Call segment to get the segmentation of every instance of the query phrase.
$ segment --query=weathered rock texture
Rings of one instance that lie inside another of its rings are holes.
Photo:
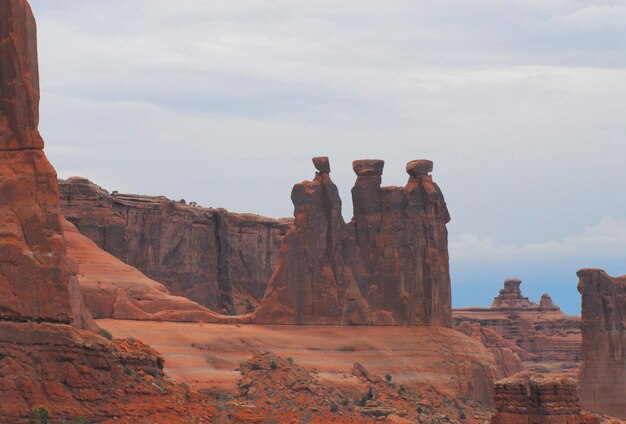
[[[510,279],[505,282],[505,286],[494,300],[492,308],[463,308],[452,311],[455,328],[467,333],[467,326],[480,325],[481,329],[493,329],[501,335],[508,347],[522,359],[526,368],[535,372],[564,374],[572,377],[576,375],[580,359],[580,347],[582,340],[579,317],[564,315],[547,294],[543,294],[540,305],[521,295],[520,280]],[[498,348],[493,339],[485,338],[488,348]]]
[[[578,398],[576,383],[573,379],[561,377],[545,377],[539,374],[529,373],[524,373],[496,382],[495,387],[496,414],[492,416],[491,424],[578,424],[600,422],[593,419],[586,418],[582,413]]]
[[[166,286],[172,294],[186,297],[206,307],[225,314],[230,314],[251,312],[262,298],[278,257],[278,250],[291,221],[270,219],[250,214],[235,214],[222,209],[210,209],[192,206],[163,197],[111,194],[86,179],[78,177],[60,181],[62,211],[66,218],[76,226],[80,232],[112,255]]]
[[[585,409],[615,416],[626,419],[626,276],[612,278],[602,270],[594,269],[583,269],[578,272],[579,282],[578,289],[582,296],[582,334],[583,338],[581,358],[582,362],[579,373],[579,390],[581,401]]]
[[[300,324],[367,324],[390,325],[450,325],[451,316],[446,224],[450,218],[441,192],[428,173],[433,168],[430,161],[413,161],[406,166],[410,177],[406,187],[381,187],[381,178],[384,162],[379,160],[363,160],[353,162],[357,180],[353,189],[354,219],[346,225],[341,215],[341,202],[336,185],[331,181],[328,158],[315,158],[314,163],[318,171],[314,180],[295,185],[292,193],[295,221],[284,240],[277,265],[266,294],[255,316],[255,321],[261,323]]]
[[[162,412],[170,423],[189,415],[191,405],[183,411],[186,393],[163,379],[163,362],[154,351],[142,345],[128,345],[123,342],[111,342],[94,333],[69,326],[88,327],[94,325],[82,301],[77,279],[78,266],[75,261],[67,257],[59,207],[59,194],[55,172],[42,151],[43,142],[37,129],[39,95],[35,21],[27,0],[0,0],[0,422],[12,423],[47,422],[68,422],[80,417],[99,421],[116,416],[134,417],[129,422],[140,422],[139,417],[151,417]],[[137,384],[136,378],[147,374],[172,393],[165,395],[159,387],[147,381]],[[210,410],[196,408],[205,416],[210,416]],[[33,411],[41,414],[38,420],[31,416]]]
[[[233,317],[221,316],[186,298],[172,295],[163,285],[147,277],[135,268],[128,265],[96,246],[94,242],[79,233],[75,226],[64,219],[63,227],[67,245],[67,254],[77,261],[80,271],[77,276],[81,291],[87,307],[96,318],[107,318],[139,320],[189,321],[198,322],[225,322]]]
[[[0,233],[0,318],[15,320],[42,320],[69,324],[75,319],[70,299],[70,274],[65,259],[65,246],[59,218],[58,190],[55,172],[43,152],[43,142],[38,130],[39,79],[37,64],[36,28],[32,12],[25,1],[2,0],[0,12],[0,218],[2,222]]]

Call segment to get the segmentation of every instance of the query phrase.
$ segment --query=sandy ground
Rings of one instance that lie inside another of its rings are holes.
[[[359,383],[351,374],[352,365],[358,361],[372,373],[382,376],[390,374],[396,383],[409,386],[427,383],[462,394],[476,372],[476,362],[491,367],[494,361],[479,343],[447,328],[361,327],[235,325],[112,320],[98,320],[98,324],[119,338],[133,337],[140,339],[158,350],[164,357],[168,375],[199,390],[235,392],[240,373],[236,370],[241,362],[250,358],[253,354],[268,351],[293,360],[300,365],[318,372],[321,379],[346,388]]]

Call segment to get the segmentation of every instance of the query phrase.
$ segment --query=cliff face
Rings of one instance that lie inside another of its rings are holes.
[[[557,373],[575,377],[580,359],[580,348],[582,340],[579,317],[564,315],[547,294],[543,295],[539,304],[532,302],[522,295],[520,288],[521,280],[510,279],[505,282],[504,287],[494,300],[491,308],[472,308],[454,309],[453,314],[454,327],[463,332],[462,326],[478,324],[483,329],[491,329],[497,332],[504,340],[509,348],[521,358],[526,369],[543,373]],[[486,344],[489,349],[497,345]],[[486,342],[491,343],[487,337]]]
[[[72,178],[60,182],[62,211],[66,218],[98,246],[124,262],[137,268],[151,278],[165,285],[172,294],[186,297],[204,306],[226,314],[251,312],[262,297],[278,257],[278,249],[289,226],[290,220],[275,220],[248,214],[234,214],[222,209],[207,209],[188,205],[161,197],[111,194],[87,180],[80,178]]]
[[[0,235],[0,318],[16,320],[41,320],[64,323],[71,323],[74,319],[70,298],[70,272],[65,257],[65,246],[60,223],[58,192],[55,172],[43,152],[43,142],[38,130],[39,80],[37,62],[36,27],[33,15],[26,1],[2,0],[0,12],[0,216],[2,220]]]
[[[315,158],[314,163],[318,171],[314,181],[297,184],[292,193],[295,221],[281,248],[278,263],[265,296],[255,315],[255,322],[289,324],[367,324],[390,325],[450,325],[450,279],[448,269],[447,236],[445,225],[450,219],[442,194],[428,174],[432,169],[430,161],[413,161],[407,167],[410,178],[406,187],[381,187],[381,178],[384,162],[376,160],[355,161],[354,167],[358,180],[353,189],[354,219],[346,225],[341,216],[341,202],[336,187],[330,178],[330,168],[327,158]]]
[[[583,406],[591,411],[603,413],[626,419],[626,276],[616,278],[612,278],[603,271],[595,269],[583,269],[578,272],[579,282],[578,289],[582,296],[582,361],[579,373],[579,392]]]
[[[560,377],[545,377],[539,374],[524,373],[496,382],[495,387],[496,414],[491,419],[491,424],[579,424],[595,422],[600,422],[583,416],[576,391],[576,382],[572,379]]]
[[[67,257],[59,205],[59,193],[55,172],[43,152],[43,142],[37,129],[39,96],[35,22],[27,0],[0,0],[0,400],[0,421],[14,423],[71,421],[80,417],[99,421],[116,416],[145,417],[162,412],[170,423],[182,418],[181,405],[185,405],[184,391],[163,379],[163,362],[154,351],[138,343],[112,342],[89,331],[77,329],[68,324],[81,328],[95,327],[82,301],[77,279],[77,262]],[[149,372],[170,394],[166,395],[154,384],[143,380],[135,383]]]

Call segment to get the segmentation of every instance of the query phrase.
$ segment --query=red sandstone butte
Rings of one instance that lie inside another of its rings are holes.
[[[413,161],[406,166],[410,177],[406,187],[381,187],[381,178],[384,162],[379,160],[363,160],[353,162],[357,180],[353,189],[354,219],[346,225],[341,214],[341,202],[336,185],[331,180],[328,158],[313,158],[317,171],[314,180],[295,185],[292,193],[295,221],[284,240],[277,265],[266,294],[254,318],[257,323],[298,324],[450,325],[451,318],[449,273],[446,224],[450,218],[441,192],[428,174],[432,169],[431,161]]]
[[[227,314],[244,314],[252,311],[262,298],[277,260],[279,247],[291,221],[270,219],[251,214],[235,214],[222,209],[201,208],[159,197],[110,193],[84,178],[75,177],[59,181],[63,215],[99,247],[163,285],[174,295],[187,297],[205,307]]]
[[[600,423],[599,419],[582,413],[577,393],[576,382],[572,379],[561,377],[547,377],[534,373],[522,373],[495,383],[496,414],[492,416],[491,424],[571,424]]]
[[[583,339],[581,357],[582,361],[579,373],[579,392],[582,404],[585,409],[626,419],[626,276],[613,278],[600,269],[584,269],[577,272],[579,279],[578,289],[582,296],[582,321],[581,325]]]
[[[566,315],[553,303],[549,295],[543,294],[540,304],[534,303],[522,295],[520,288],[521,280],[510,279],[505,281],[504,286],[489,308],[462,308],[453,310],[453,319],[455,328],[467,334],[467,326],[479,325],[481,329],[491,329],[498,332],[510,350],[519,356],[524,363],[525,369],[546,374],[561,374],[576,377],[580,356],[580,347],[582,340],[579,317]],[[486,337],[484,340],[488,348],[499,348],[499,340]]]

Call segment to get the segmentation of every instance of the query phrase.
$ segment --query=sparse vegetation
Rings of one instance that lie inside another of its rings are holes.
[[[255,309],[254,305],[251,302],[248,298],[245,298],[244,301],[245,310],[249,313],[254,311]]]
[[[272,359],[270,362],[270,367],[273,371],[274,370],[277,368],[277,364],[275,360]]]
[[[398,394],[401,395],[405,393],[406,393],[406,388],[402,385],[401,384],[398,390]]]
[[[48,422],[49,414],[48,410],[44,407],[40,407],[35,409],[31,412],[31,417],[33,420],[34,424],[47,424]]]
[[[393,378],[394,377],[390,374],[386,374],[385,376],[385,380],[390,384],[392,382]]]
[[[330,406],[330,411],[333,413],[337,413],[339,410],[339,408],[337,404],[336,403],[332,403]]]
[[[111,340],[113,339],[113,335],[107,330],[103,328],[100,327],[99,326],[97,331],[99,335],[109,340]]]

